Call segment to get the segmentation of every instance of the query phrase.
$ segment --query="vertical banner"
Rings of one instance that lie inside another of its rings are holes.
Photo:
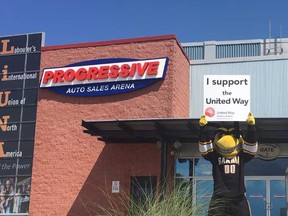
[[[250,111],[250,75],[204,75],[204,112],[209,122],[210,121],[245,121]]]
[[[34,33],[30,34],[12,36],[0,37],[0,196],[1,200],[0,209],[0,215],[29,215],[30,194],[32,170],[35,131],[38,89],[42,40],[43,33]]]

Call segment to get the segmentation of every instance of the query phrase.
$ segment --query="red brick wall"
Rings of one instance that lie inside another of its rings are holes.
[[[190,84],[190,68],[189,70],[190,65],[187,60],[188,59],[183,58],[183,53],[179,52],[175,52],[174,56],[175,57],[171,59],[172,63],[172,64],[169,71],[172,76],[171,77],[173,80],[173,88],[170,90],[173,91],[172,103],[173,111],[173,116],[176,117],[188,117],[189,115],[189,96],[190,90],[189,92]],[[174,46],[176,51],[178,47],[179,46],[175,42]]]
[[[128,93],[111,96],[91,97],[79,97],[59,95],[46,90],[40,89],[38,97],[38,104],[32,182],[30,208],[30,216],[58,215],[89,215],[87,206],[94,208],[90,212],[93,216],[99,204],[106,206],[107,202],[100,191],[104,191],[106,195],[116,197],[117,195],[111,193],[111,184],[113,180],[120,181],[121,190],[126,190],[129,194],[130,182],[130,176],[157,175],[158,182],[160,178],[160,150],[155,143],[147,144],[106,144],[97,140],[97,138],[84,133],[81,124],[82,120],[123,119],[188,117],[189,69],[189,63],[175,36],[167,36],[96,43],[44,48],[41,59],[41,68],[63,66],[73,63],[82,61],[105,58],[135,58],[140,59],[164,57],[169,57],[169,64],[165,80],[156,83],[147,88]],[[170,175],[173,175],[173,158],[169,158]]]

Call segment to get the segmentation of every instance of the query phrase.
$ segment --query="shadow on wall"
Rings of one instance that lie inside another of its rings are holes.
[[[150,176],[152,175],[157,176],[157,180],[159,183],[160,167],[160,157],[161,153],[156,144],[105,144],[105,145],[97,161],[91,171],[73,204],[68,214],[70,216],[103,215],[103,211],[101,211],[101,207],[105,209],[117,208],[117,209],[125,211],[125,207],[119,205],[127,203],[128,196],[130,193],[130,176]],[[120,193],[112,193],[112,181],[120,181]]]

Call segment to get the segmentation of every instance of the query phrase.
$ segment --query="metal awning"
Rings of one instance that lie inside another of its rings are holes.
[[[156,118],[154,119],[131,119],[101,120],[83,120],[81,125],[85,128],[84,132],[98,137],[99,140],[111,143],[132,143],[155,142],[163,140],[177,140],[183,143],[198,143],[198,138],[199,128],[198,123],[199,119],[185,118],[178,119],[172,118]],[[259,142],[264,143],[288,143],[288,118],[256,118],[256,124]],[[213,136],[213,132],[218,126],[223,125],[231,124],[231,122],[209,122],[211,133]],[[240,129],[245,133],[247,125],[246,122],[240,122]]]
[[[161,190],[166,190],[167,186],[167,167],[168,161],[167,156],[169,143],[171,144],[176,140],[183,143],[198,143],[199,125],[198,126],[199,119],[193,119],[187,118],[185,119],[164,118],[160,119],[137,119],[123,120],[119,119],[113,120],[88,120],[90,121],[83,120],[81,125],[85,128],[84,132],[98,137],[99,140],[109,143],[148,143],[160,141],[161,147],[161,173],[160,186]],[[288,143],[288,118],[256,118],[256,124],[259,143]],[[234,122],[209,122],[211,133],[212,136],[214,130],[220,126],[233,126]],[[239,122],[239,128],[245,133],[247,126],[247,122]]]

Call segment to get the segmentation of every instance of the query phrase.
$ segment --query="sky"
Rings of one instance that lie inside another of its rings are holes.
[[[277,37],[288,38],[288,0],[0,0],[0,37],[5,36],[39,32],[45,32],[45,46],[93,42],[164,35],[175,34],[178,39],[181,43],[190,42],[217,41],[273,38]]]

